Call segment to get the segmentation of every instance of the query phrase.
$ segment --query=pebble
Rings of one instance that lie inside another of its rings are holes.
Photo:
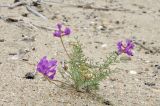
[[[145,68],[145,71],[149,71],[149,68]]]
[[[137,25],[134,25],[135,28],[137,28]]]
[[[102,102],[106,105],[112,105],[112,103],[108,100],[106,100]]]
[[[144,13],[148,13],[145,11],[141,12]]]
[[[91,25],[95,25],[96,23],[92,21],[93,22],[90,22]]]
[[[114,23],[118,24],[121,22],[117,21]]]
[[[101,30],[105,30],[106,28],[107,27],[100,25],[102,26],[98,26],[97,29]]]
[[[105,48],[106,50],[107,46],[106,44],[102,44],[101,46],[104,50]]]
[[[23,13],[22,15],[23,17],[27,17],[29,15],[27,13]]]
[[[104,27],[102,26],[98,26],[97,29],[102,29]]]
[[[157,66],[157,69],[160,69],[160,66]]]
[[[134,75],[138,73],[135,71],[130,71],[129,73]]]
[[[160,66],[156,64],[155,67],[156,67]]]
[[[5,40],[4,39],[0,39],[0,42],[4,42]]]
[[[148,50],[147,52],[146,50],[145,54],[149,54]]]
[[[150,86],[155,86],[155,83],[151,82],[147,82],[143,84]]]
[[[17,55],[17,53],[10,53],[7,55]]]
[[[149,60],[145,60],[146,63],[150,63],[150,61]]]
[[[33,46],[32,50],[35,51],[36,50]]]
[[[35,74],[33,72],[30,72],[26,73],[24,78],[29,79],[34,79],[35,78]]]

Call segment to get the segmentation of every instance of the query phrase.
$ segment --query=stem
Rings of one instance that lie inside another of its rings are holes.
[[[66,85],[70,86],[70,84],[57,80],[50,80],[48,77],[44,76],[48,81],[55,84],[56,85],[58,85],[53,82],[54,81],[59,82]]]
[[[63,42],[62,37],[60,37],[62,45],[69,59],[71,59],[71,58],[66,49]]]
[[[47,78],[47,80],[51,83],[55,84],[57,87],[62,88],[60,86],[53,82]]]
[[[52,80],[58,82],[59,82],[66,85],[70,86],[70,84],[63,82],[59,80]]]
[[[65,89],[55,83],[54,81],[56,81],[62,83],[66,85],[71,86],[70,84],[57,80],[52,80],[52,81],[48,78],[45,76],[45,77],[49,82],[54,84],[58,87],[63,89]],[[72,88],[71,90],[73,90]]]

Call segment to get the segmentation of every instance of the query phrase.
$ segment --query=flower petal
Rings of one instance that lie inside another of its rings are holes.
[[[69,35],[71,32],[70,28],[65,28],[64,33],[64,35]]]
[[[118,54],[121,54],[123,52],[122,45],[122,41],[119,41],[117,44]]]
[[[61,31],[56,31],[52,34],[56,37],[61,37],[61,33],[62,35]]]
[[[128,50],[127,52],[126,50],[127,55],[132,56],[133,56],[133,55],[132,51]]]
[[[57,27],[60,32],[62,28],[62,24],[58,23],[57,26]]]

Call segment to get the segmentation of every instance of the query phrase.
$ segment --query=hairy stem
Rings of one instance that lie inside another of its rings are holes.
[[[45,76],[45,77],[50,83],[54,83],[56,86],[61,87],[56,84],[55,82],[59,82],[65,85],[67,85],[70,86],[70,84],[63,82],[59,80],[51,80]],[[54,81],[55,81],[55,82]]]
[[[63,42],[62,37],[60,37],[62,45],[69,59],[71,59],[71,58],[66,49]]]
[[[70,84],[63,82],[59,80],[52,80],[58,82],[59,82],[66,85],[70,86]]]

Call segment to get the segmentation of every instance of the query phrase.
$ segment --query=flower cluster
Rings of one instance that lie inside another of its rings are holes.
[[[52,80],[54,77],[56,73],[57,64],[57,60],[51,59],[53,60],[47,60],[47,58],[45,55],[40,61],[37,66],[37,71],[41,73],[45,76]]]
[[[132,41],[133,40],[129,40],[127,39],[125,44],[124,45],[122,41],[120,41],[117,43],[118,53],[118,54],[125,53],[130,56],[134,56],[133,55],[132,49],[134,49],[134,45]]]
[[[66,27],[63,31],[62,28],[62,24],[57,24],[57,30],[54,30],[56,31],[52,34],[56,37],[60,37],[70,35],[71,31],[70,28]]]

